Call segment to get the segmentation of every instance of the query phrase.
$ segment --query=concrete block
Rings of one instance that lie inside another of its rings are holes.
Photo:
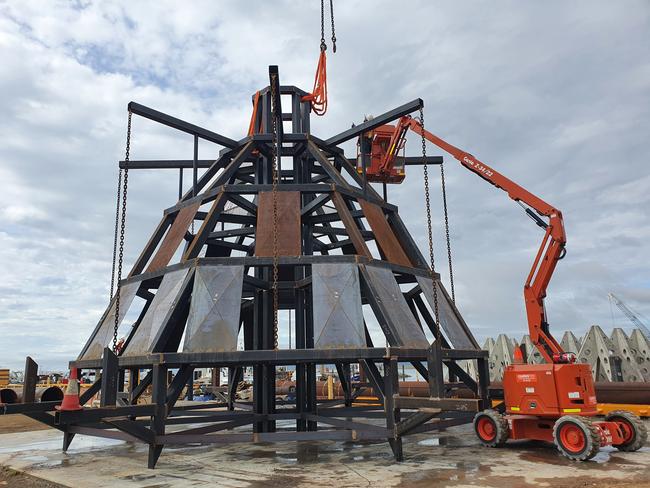
[[[626,334],[621,328],[614,328],[611,337],[614,353],[621,359],[621,368],[622,380],[626,382],[637,382],[644,381],[644,377],[633,353]]]
[[[600,382],[616,381],[612,366],[610,357],[613,347],[611,340],[610,340],[599,326],[595,325],[590,327],[585,337],[581,348],[578,354],[578,361],[584,363],[590,364],[595,381]]]
[[[524,335],[521,343],[524,347],[526,356],[526,362],[529,364],[541,364],[545,362],[544,359],[539,351],[532,342],[532,341],[529,335]]]
[[[514,345],[512,340],[505,334],[500,334],[497,338],[489,361],[490,373],[490,377],[491,381],[500,381],[502,380],[505,367],[513,363],[513,359]]]
[[[560,344],[562,348],[565,352],[572,352],[576,354],[580,351],[582,343],[580,339],[579,339],[570,331],[565,331]]]
[[[630,349],[641,372],[645,380],[646,381],[650,382],[650,343],[640,329],[634,329],[629,337],[629,341]]]

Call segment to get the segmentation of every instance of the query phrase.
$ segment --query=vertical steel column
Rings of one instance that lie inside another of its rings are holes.
[[[305,307],[306,295],[304,287],[296,290],[296,318],[295,323],[296,329],[295,333],[296,337],[296,349],[304,349],[306,344],[305,339]],[[306,366],[303,362],[296,365],[296,407],[297,413],[302,414],[306,412],[307,406],[307,393]],[[298,418],[296,424],[297,431],[305,431],[307,426],[306,421],[302,418]]]
[[[178,196],[179,202],[182,198],[183,194],[183,167],[179,168],[179,179],[178,192],[179,198]]]
[[[402,440],[396,431],[396,425],[401,419],[400,410],[396,408],[394,395],[399,394],[398,362],[395,355],[383,360],[384,370],[384,383],[385,395],[384,406],[386,418],[386,426],[389,431],[389,436],[388,441],[393,452],[396,461],[403,461],[403,455]]]
[[[309,363],[307,366],[307,409],[309,413],[315,414],[317,409],[316,374],[316,363]],[[305,321],[305,330],[306,348],[310,349],[314,349],[314,334],[313,311],[313,293],[307,289],[306,293],[305,308],[306,312]],[[308,421],[307,428],[310,431],[317,431],[317,421]]]
[[[22,401],[24,403],[35,403],[35,397],[36,385],[38,381],[38,364],[29,356],[27,356],[25,365]]]
[[[478,395],[482,402],[481,409],[486,409],[491,408],[491,401],[489,393],[490,376],[489,367],[489,358],[485,357],[477,359],[478,385]]]
[[[167,385],[167,366],[159,364],[154,364],[152,371],[152,402],[155,406],[155,412],[151,419],[150,427],[154,434],[154,441],[149,445],[148,460],[148,468],[153,469],[162,451],[164,445],[155,443],[157,436],[164,435],[165,431]]]
[[[192,194],[194,198],[197,194],[197,190],[198,170],[198,135],[194,134],[193,158],[193,189]]]
[[[118,377],[119,373],[118,358],[109,347],[105,347],[103,352],[102,361],[101,388],[101,393],[100,406],[103,407],[116,405],[117,399]]]
[[[140,369],[129,369],[129,403],[133,405],[133,396],[135,389],[139,382],[139,377]]]
[[[443,366],[442,362],[440,341],[437,341],[428,348],[427,355],[427,360],[429,391],[431,397],[442,398],[444,397],[444,387]]]

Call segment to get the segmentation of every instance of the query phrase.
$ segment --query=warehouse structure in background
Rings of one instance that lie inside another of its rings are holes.
[[[471,421],[475,412],[487,407],[488,368],[486,352],[481,350],[437,275],[431,270],[399,216],[397,207],[387,202],[366,181],[339,145],[423,107],[420,98],[323,141],[310,132],[310,103],[304,90],[280,84],[277,66],[269,69],[270,85],[256,95],[250,135],[239,142],[132,102],[129,106],[129,135],[118,199],[122,207],[117,292],[71,368],[83,371],[101,369],[101,377],[80,398],[82,405],[100,391],[101,408],[54,411],[59,402],[7,405],[8,412],[23,412],[62,431],[65,450],[77,433],[149,443],[149,467],[154,467],[165,444],[336,439],[341,440],[383,439],[389,442],[396,459],[402,459],[402,436]],[[184,193],[181,179],[178,201],[166,211],[126,278],[121,281],[128,171],[140,168],[180,168],[192,168],[192,188]],[[132,113],[190,134],[195,144],[191,161],[132,161],[129,156]],[[217,412],[176,405],[195,368],[229,368],[228,402]],[[345,395],[342,401],[319,403],[316,393],[316,369],[318,364],[334,364]],[[399,393],[398,363],[410,363],[428,383],[428,398],[401,397]],[[296,367],[296,400],[290,403],[277,402],[275,374],[278,366]],[[358,363],[380,404],[358,405],[350,376],[351,364]],[[278,348],[278,314],[291,314],[296,349]],[[246,404],[235,402],[235,390],[245,367],[253,367],[253,401]],[[215,162],[198,159],[199,138],[223,146]],[[367,325],[369,319],[379,324],[384,337],[381,344],[374,344]],[[438,164],[442,158],[404,158],[404,164]],[[475,398],[450,398],[454,387],[470,388]],[[467,359],[476,365],[477,381],[460,366]],[[150,385],[153,401],[141,405],[137,402]],[[278,420],[295,420],[293,429],[278,428]],[[385,426],[364,422],[363,418],[385,418]],[[237,350],[238,338],[243,336],[244,350]],[[226,211],[228,205],[241,211]]]

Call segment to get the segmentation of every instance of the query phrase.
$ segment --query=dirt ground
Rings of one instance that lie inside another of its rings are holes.
[[[63,485],[57,484],[16,471],[12,469],[0,465],[0,488],[64,488]],[[0,433],[7,433],[28,432],[40,430],[49,429],[46,425],[23,415],[11,415],[9,416],[0,416]]]
[[[28,432],[49,429],[49,427],[44,424],[23,415],[7,415],[5,416],[0,416],[0,434],[23,432]]]
[[[2,466],[0,466],[0,487],[13,488],[66,488],[62,485],[56,484],[43,479],[34,477]]]

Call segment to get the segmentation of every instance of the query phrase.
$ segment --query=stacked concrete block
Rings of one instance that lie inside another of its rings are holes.
[[[650,342],[639,329],[634,329],[629,337],[621,328],[615,328],[609,338],[600,327],[593,325],[581,341],[570,331],[565,331],[560,345],[565,352],[576,353],[578,362],[590,364],[595,382],[650,382]],[[503,373],[506,367],[513,362],[514,349],[518,343],[504,334],[500,334],[495,341],[489,337],[482,348],[489,352],[490,381],[502,381]],[[544,359],[528,335],[524,335],[521,342],[527,364],[544,364]],[[464,369],[474,376],[474,369],[469,369],[475,365],[468,361]]]
[[[645,381],[650,381],[650,343],[644,334],[639,329],[635,329],[631,334],[628,342],[630,346],[630,349],[635,360]]]
[[[578,361],[584,363],[590,364],[595,381],[615,381],[618,379],[615,374],[611,362],[611,354],[613,349],[613,345],[611,341],[599,326],[593,325],[588,331],[583,340],[583,344],[578,353]]]
[[[570,331],[565,331],[560,344],[562,348],[565,352],[572,352],[576,354],[580,351],[582,342]]]
[[[492,355],[495,343],[494,339],[490,337],[485,342],[483,346],[483,350],[487,350],[490,356]]]
[[[501,381],[506,367],[513,363],[514,343],[504,334],[500,334],[496,339],[490,359],[489,363],[490,369],[490,381]]]
[[[526,362],[529,364],[541,364],[545,362],[543,357],[537,348],[533,343],[529,335],[524,335],[521,344],[524,345]]]
[[[623,382],[635,382],[644,381],[644,377],[637,363],[637,359],[633,353],[627,336],[622,328],[614,328],[611,337],[614,353],[620,360],[620,370]]]

